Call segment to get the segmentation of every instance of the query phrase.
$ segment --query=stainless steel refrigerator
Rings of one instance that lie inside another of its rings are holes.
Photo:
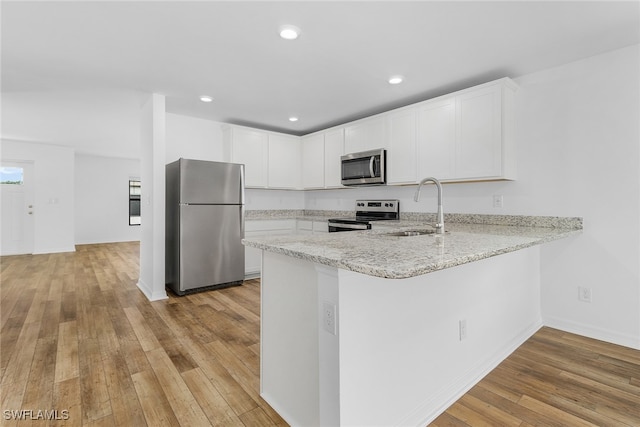
[[[219,288],[240,284],[244,281],[245,252],[241,240],[244,236],[244,165],[236,164],[186,159],[181,159],[166,165],[166,285],[179,295],[198,290]]]

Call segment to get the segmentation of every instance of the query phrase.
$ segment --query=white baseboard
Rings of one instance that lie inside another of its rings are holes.
[[[619,345],[635,349],[640,350],[640,336],[635,336],[630,334],[626,334],[573,321],[551,316],[543,316],[543,325],[567,332]]]
[[[60,253],[75,252],[76,250],[75,245],[73,246],[57,247],[41,249],[33,252],[33,255],[46,254],[56,253]]]
[[[149,301],[154,301],[168,299],[168,296],[164,288],[160,291],[156,291],[154,292],[152,288],[145,284],[143,280],[139,279],[137,286],[143,293]]]
[[[397,425],[409,426],[407,425],[423,426],[428,425],[494,369],[514,351],[525,342],[543,326],[541,320],[524,330],[510,341],[507,345],[495,352],[493,356],[486,360],[479,363],[452,381],[449,386],[443,389],[433,397],[426,401],[407,416],[400,421]]]

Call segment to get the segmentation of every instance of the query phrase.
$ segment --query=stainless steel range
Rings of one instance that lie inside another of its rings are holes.
[[[399,200],[393,199],[391,200],[356,200],[356,213],[355,218],[341,218],[329,219],[328,224],[329,232],[355,231],[371,229],[371,224],[373,221],[388,220],[399,220]]]

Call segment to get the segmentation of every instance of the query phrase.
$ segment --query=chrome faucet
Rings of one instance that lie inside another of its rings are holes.
[[[431,181],[436,185],[438,193],[437,205],[437,214],[435,227],[436,231],[436,234],[444,234],[444,219],[442,201],[442,187],[440,181],[432,177],[428,177],[421,180],[415,194],[414,198],[415,202],[419,202],[421,187],[427,182]]]

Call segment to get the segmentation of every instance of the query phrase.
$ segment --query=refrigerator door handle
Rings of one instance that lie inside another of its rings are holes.
[[[242,206],[241,204],[239,213],[240,219],[240,226],[241,238],[244,238],[245,228],[245,208],[243,204]]]
[[[240,204],[244,205],[245,203],[245,166],[241,164],[240,169],[240,189],[239,187],[240,195]]]

